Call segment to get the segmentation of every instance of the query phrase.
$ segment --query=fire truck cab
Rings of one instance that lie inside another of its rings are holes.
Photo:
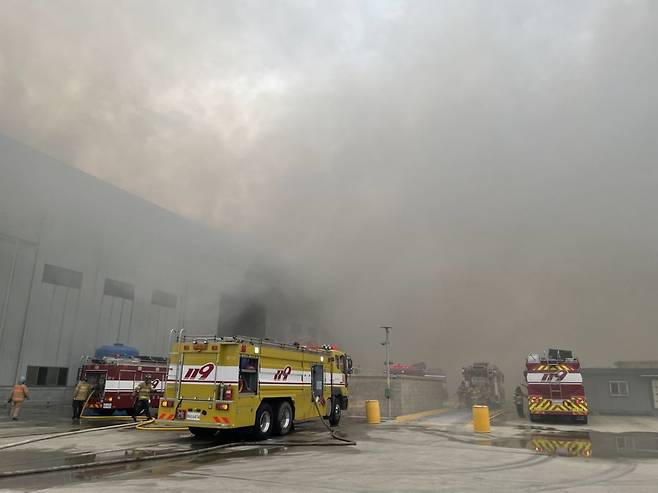
[[[80,377],[84,376],[92,387],[93,392],[87,403],[86,408],[104,415],[110,415],[117,411],[129,411],[133,408],[135,399],[133,392],[134,388],[148,375],[152,378],[153,393],[151,394],[150,405],[154,408],[158,407],[160,398],[164,390],[164,383],[166,378],[167,364],[165,357],[140,356],[136,350],[117,344],[115,352],[98,350],[93,357],[83,357],[79,371]]]
[[[587,423],[588,419],[588,404],[586,399],[579,361],[570,350],[550,349],[544,355],[530,354],[526,360],[526,366],[525,375],[527,384],[528,402],[528,412],[531,421],[538,421],[547,416],[563,416],[572,417],[576,422]]]
[[[333,346],[312,347],[247,337],[189,336],[179,333],[172,345],[169,361],[169,369],[164,398],[160,402],[158,419],[186,426],[194,436],[214,436],[220,429],[251,428],[260,439],[272,434],[285,435],[292,429],[294,422],[320,417],[328,419],[333,426],[339,423],[342,411],[348,408],[348,379],[352,366],[351,358]]]

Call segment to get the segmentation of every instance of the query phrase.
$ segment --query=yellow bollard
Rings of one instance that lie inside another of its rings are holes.
[[[365,404],[367,421],[368,424],[379,424],[381,420],[380,413],[379,400],[366,400]]]
[[[475,432],[486,433],[490,432],[490,419],[489,410],[488,406],[482,405],[473,405],[472,410],[473,423],[473,427]]]

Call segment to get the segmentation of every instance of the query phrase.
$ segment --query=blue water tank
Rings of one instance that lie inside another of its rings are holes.
[[[116,343],[112,345],[105,345],[97,348],[94,354],[95,358],[112,357],[139,357],[139,351],[135,348],[127,346],[121,343]]]

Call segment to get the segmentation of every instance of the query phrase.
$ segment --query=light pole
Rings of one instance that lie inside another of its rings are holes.
[[[386,336],[385,341],[381,344],[385,346],[386,362],[386,372],[387,382],[386,386],[385,395],[387,402],[388,418],[391,419],[391,411],[390,370],[390,360],[389,356],[390,348],[390,341],[389,337],[391,326],[381,326],[385,331]]]

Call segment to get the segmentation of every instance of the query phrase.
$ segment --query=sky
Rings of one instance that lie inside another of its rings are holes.
[[[658,293],[658,193],[658,96],[658,3],[650,1],[270,1],[0,1],[0,131],[162,207],[257,246],[275,262],[286,266],[300,288],[321,298],[326,329],[336,333],[363,367],[380,368],[384,360],[380,325],[392,325],[392,360],[440,366],[452,373],[473,361],[497,362],[516,383],[525,355],[555,346],[574,349],[586,366],[606,365],[621,359],[657,359]]]

